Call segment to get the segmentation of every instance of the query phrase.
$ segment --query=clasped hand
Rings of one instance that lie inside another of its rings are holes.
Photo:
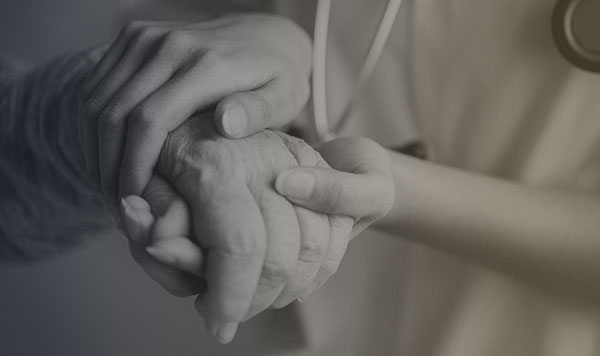
[[[342,172],[334,171],[318,153],[302,141],[265,128],[279,127],[289,123],[307,102],[310,68],[310,42],[305,33],[289,21],[269,15],[232,15],[196,24],[134,23],[125,28],[90,75],[81,92],[84,102],[79,130],[87,169],[118,222],[123,215],[133,256],[152,278],[173,294],[182,296],[197,295],[196,307],[206,320],[209,332],[223,342],[232,340],[239,323],[270,307],[282,307],[297,299],[304,299],[316,290],[336,271],[351,237],[389,211],[394,196],[389,177],[389,165],[381,148],[370,141],[350,139],[332,142],[321,149],[327,161]],[[216,107],[214,115],[192,116],[212,106]]]
[[[230,342],[239,323],[252,317],[270,307],[283,307],[299,298],[306,298],[325,282],[336,270],[345,252],[353,225],[353,218],[318,213],[293,204],[275,190],[275,180],[279,173],[295,167],[329,167],[320,155],[304,142],[279,132],[267,130],[243,139],[231,140],[217,134],[211,114],[190,118],[169,136],[161,153],[158,169],[164,180],[158,177],[152,179],[143,196],[150,204],[139,198],[124,199],[125,222],[132,240],[131,247],[133,255],[146,271],[165,288],[177,295],[200,294],[195,305],[206,320],[209,332],[223,342]]]

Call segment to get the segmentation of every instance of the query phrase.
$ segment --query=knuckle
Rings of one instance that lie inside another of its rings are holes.
[[[162,50],[167,52],[178,51],[189,48],[192,44],[192,37],[189,33],[182,30],[174,30],[165,34],[162,39],[161,48]]]
[[[144,131],[151,131],[156,130],[160,122],[157,118],[157,110],[153,106],[147,105],[142,104],[133,111],[131,119],[131,124],[137,129]]]
[[[304,262],[311,263],[315,263],[320,261],[326,252],[327,247],[326,244],[326,239],[321,236],[314,235],[306,237],[302,242],[299,259]]]
[[[125,25],[122,32],[125,34],[127,34],[131,35],[136,33],[145,26],[146,22],[139,20],[134,20]]]
[[[155,38],[161,31],[159,28],[152,26],[147,26],[143,27],[138,30],[139,36],[140,39],[147,40]]]
[[[99,124],[102,130],[110,131],[114,131],[120,126],[123,115],[119,109],[114,107],[106,110],[102,113],[99,119]]]
[[[228,238],[224,238],[221,242],[220,248],[230,255],[249,257],[259,256],[263,255],[265,250],[265,246],[261,239],[255,236],[249,235],[235,235]]]
[[[145,32],[143,29],[140,29],[131,34],[131,40],[130,45],[135,45],[139,46],[144,43],[145,37],[146,39]]]
[[[208,50],[202,54],[201,61],[201,65],[208,71],[212,71],[219,72],[220,69],[224,68],[227,62],[227,58],[217,51],[213,50]]]
[[[266,260],[263,267],[261,276],[264,280],[268,281],[273,284],[280,284],[291,278],[293,271],[294,264],[286,261],[280,260]]]
[[[199,188],[205,190],[214,188],[216,183],[217,184],[223,183],[223,175],[218,167],[218,163],[214,163],[208,160],[201,161],[194,161],[191,166],[195,170],[196,178],[197,183]],[[248,247],[248,249],[241,249],[240,252],[253,252],[252,246],[240,246],[243,247]],[[237,243],[241,244],[245,243],[252,244],[252,241],[243,241]],[[253,240],[252,238],[244,239],[242,240]],[[187,156],[188,160],[190,157],[188,154]]]

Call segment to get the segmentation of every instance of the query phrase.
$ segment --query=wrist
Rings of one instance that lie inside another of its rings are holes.
[[[414,228],[422,217],[423,213],[420,208],[423,197],[419,197],[419,182],[423,176],[423,165],[429,164],[421,159],[390,150],[386,150],[391,160],[391,169],[393,182],[395,190],[395,199],[394,204],[388,214],[376,222],[375,226],[383,230],[406,237],[411,237],[414,233]]]

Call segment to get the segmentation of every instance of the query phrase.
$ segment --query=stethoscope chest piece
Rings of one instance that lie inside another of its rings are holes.
[[[584,70],[600,73],[600,0],[559,0],[556,5],[554,10],[552,22],[552,30],[554,39],[559,50],[564,57],[574,65]]]

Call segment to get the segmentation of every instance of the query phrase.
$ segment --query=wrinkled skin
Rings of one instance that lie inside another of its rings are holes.
[[[81,114],[81,138],[88,174],[98,183],[112,213],[118,218],[115,208],[119,197],[131,194],[140,194],[150,179],[167,135],[195,113],[214,106],[216,127],[223,136],[234,138],[244,137],[269,128],[282,127],[293,120],[308,101],[311,54],[310,37],[293,22],[283,17],[270,14],[248,13],[233,13],[195,22],[169,22],[135,21],[127,25],[102,57],[81,88],[84,102]]]
[[[218,335],[219,326],[244,321],[270,307],[282,307],[299,298],[305,298],[317,289],[335,272],[346,249],[353,223],[351,218],[324,215],[293,205],[274,190],[274,180],[281,171],[300,166],[327,166],[318,153],[302,141],[278,132],[266,130],[244,139],[233,140],[224,138],[216,132],[211,114],[191,118],[170,135],[161,153],[158,169],[161,174],[187,202],[191,215],[192,239],[205,253],[205,270],[194,274],[204,276],[206,281],[205,286],[192,274],[178,271],[171,266],[159,266],[138,246],[132,246],[133,255],[149,273],[169,290],[169,283],[176,277],[179,295],[201,293],[197,303],[212,333]],[[145,193],[155,215],[160,216],[165,206],[178,199],[164,181],[154,177]],[[180,215],[188,216],[184,203]],[[180,229],[185,229],[186,222],[182,221]]]

